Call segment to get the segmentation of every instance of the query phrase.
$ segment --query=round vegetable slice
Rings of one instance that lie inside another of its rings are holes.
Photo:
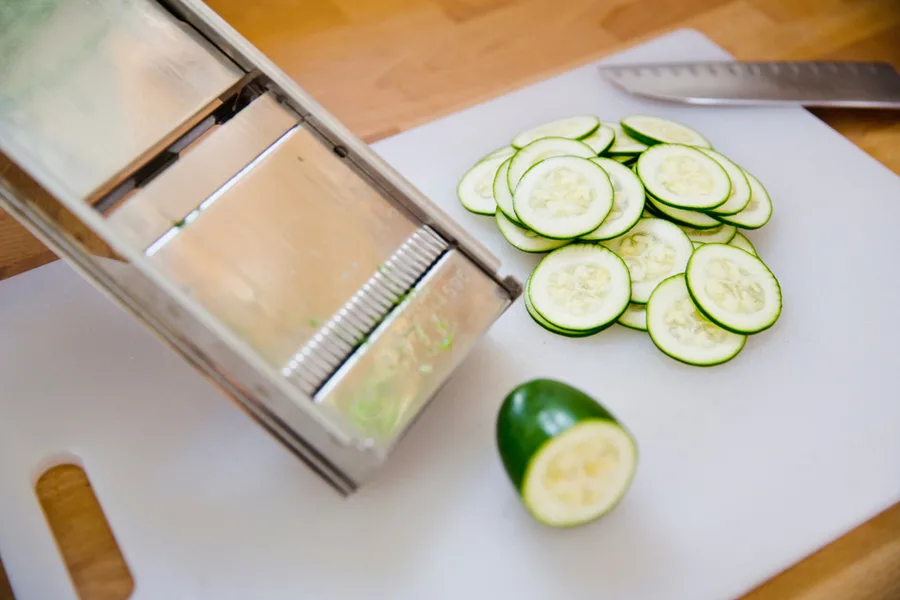
[[[744,209],[749,203],[751,199],[751,190],[743,169],[723,155],[713,150],[705,148],[699,149],[722,166],[725,170],[731,182],[731,192],[725,203],[709,211],[717,215],[733,215]]]
[[[657,144],[641,154],[636,164],[636,171],[646,189],[660,202],[677,208],[697,210],[708,210],[721,205],[727,201],[731,192],[731,182],[725,169],[717,162],[699,150],[688,146],[673,144]]]
[[[615,138],[613,143],[606,152],[608,155],[626,155],[631,156],[639,154],[646,150],[649,146],[629,136],[622,128],[619,123],[609,125],[615,133]]]
[[[628,231],[640,218],[644,208],[645,200],[645,191],[639,179],[632,170],[609,158],[592,158],[590,160],[605,170],[612,184],[614,193],[612,210],[597,229],[580,237],[586,240],[602,240],[614,238]]]
[[[493,151],[482,157],[481,161],[496,158],[502,158],[506,159],[512,156],[516,153],[517,149],[511,145],[507,145],[497,149]]]
[[[615,131],[607,125],[601,124],[595,132],[580,141],[591,147],[598,155],[603,153],[610,148],[614,141],[615,137]]]
[[[733,246],[740,248],[754,255],[758,254],[755,248],[748,238],[739,232],[736,232],[736,234],[728,243]]]
[[[736,227],[726,224],[722,224],[716,227],[708,229],[698,229],[686,226],[681,227],[693,242],[706,243],[727,243],[731,241],[737,233]]]
[[[540,253],[547,252],[568,244],[567,240],[558,240],[546,238],[514,223],[501,211],[497,211],[495,217],[497,222],[498,228],[505,239],[513,246],[522,251],[530,253]]]
[[[463,207],[476,214],[491,215],[496,212],[496,204],[493,194],[493,183],[496,173],[500,166],[506,159],[498,157],[483,160],[475,165],[464,174],[457,187],[457,194]]]
[[[631,284],[628,268],[620,257],[603,246],[591,244],[572,244],[553,251],[538,264],[531,276],[528,291],[533,308],[549,322],[559,328],[577,331],[596,330],[616,321],[627,308],[631,292]]]
[[[638,463],[638,450],[634,438],[609,411],[583,392],[559,381],[540,379],[527,382],[512,390],[501,405],[496,424],[497,447],[506,472],[525,506],[535,520],[552,527],[572,527],[592,521],[606,514],[618,504],[630,486]]]
[[[530,279],[526,281],[525,292],[523,295],[525,307],[529,315],[536,323],[545,329],[553,333],[564,336],[573,338],[586,337],[593,335],[606,328],[604,326],[598,329],[583,331],[577,331],[560,328],[546,320],[538,311],[536,311],[531,303],[528,291]]]
[[[737,333],[746,334],[758,333],[772,326],[780,316],[782,305],[780,285],[768,267],[757,257],[734,246],[722,244],[705,244],[694,251],[685,273],[688,290],[699,309],[712,321],[724,328]]]
[[[684,275],[680,274],[666,279],[654,291],[647,305],[647,323],[648,331],[655,345],[668,356],[685,363],[698,366],[710,366],[720,364],[732,359],[744,348],[746,336],[727,331],[712,322],[698,310],[687,289]]]
[[[556,137],[551,137],[538,140],[519,150],[511,161],[507,177],[510,191],[514,193],[522,177],[532,166],[551,157],[566,156],[575,156],[587,159],[595,156],[593,150],[585,144],[578,141]]]
[[[539,125],[516,136],[511,142],[514,147],[521,148],[539,139],[551,137],[574,139],[585,138],[594,132],[600,125],[599,117],[587,115],[582,115],[559,119]]]
[[[683,226],[687,226],[699,229],[709,229],[718,227],[723,222],[705,213],[675,208],[662,203],[649,195],[647,197],[647,207],[658,214],[661,217]]]
[[[731,224],[744,229],[758,229],[767,223],[771,217],[773,210],[771,199],[767,191],[758,179],[747,171],[743,170],[751,190],[751,198],[746,208],[735,215],[717,215],[716,218],[723,222]]]
[[[618,323],[629,328],[641,331],[647,331],[646,304],[631,303],[621,317],[618,319]]]
[[[514,193],[514,210],[521,223],[532,230],[546,237],[558,239],[573,239],[597,229],[612,209],[614,192],[608,175],[600,166],[588,160],[573,156],[556,156],[537,163],[523,176]],[[516,165],[514,157],[510,170]]]
[[[661,117],[646,115],[633,115],[622,118],[621,123],[624,130],[633,138],[648,145],[663,143],[672,143],[707,148],[713,147],[709,141],[697,131],[683,124]]]
[[[508,171],[511,160],[511,157],[505,160],[500,166],[497,171],[492,186],[494,199],[499,212],[503,212],[508,219],[514,223],[521,225],[515,212],[513,204],[513,197],[508,185]]]
[[[607,242],[606,246],[624,260],[629,269],[631,280],[631,303],[646,303],[655,287],[662,281],[672,275],[684,272],[694,248],[689,238],[677,225],[658,218],[642,219],[631,229],[623,235]]]

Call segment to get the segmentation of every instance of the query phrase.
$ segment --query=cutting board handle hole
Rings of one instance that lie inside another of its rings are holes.
[[[38,477],[35,486],[36,494],[76,590],[81,600],[125,600],[131,596],[134,588],[134,580],[84,469],[78,464],[67,463],[49,467]]]

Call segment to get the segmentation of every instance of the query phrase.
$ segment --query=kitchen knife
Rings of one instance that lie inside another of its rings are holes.
[[[799,105],[811,107],[838,107],[900,109],[900,75],[890,64],[871,62],[729,62],[692,62],[612,65],[599,67],[602,77],[628,93],[649,98],[693,104],[714,105]]]

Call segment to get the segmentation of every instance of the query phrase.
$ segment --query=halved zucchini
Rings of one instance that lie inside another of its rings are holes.
[[[497,447],[506,472],[525,506],[535,520],[552,527],[573,527],[595,520],[612,510],[621,500],[629,488],[637,467],[638,455],[636,441],[609,411],[581,391],[561,382],[547,379],[537,379],[525,383],[510,391],[499,410],[496,426]]]

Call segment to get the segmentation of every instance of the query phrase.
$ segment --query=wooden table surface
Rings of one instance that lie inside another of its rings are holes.
[[[678,27],[695,27],[740,59],[837,59],[886,60],[900,67],[900,1],[890,0],[318,0],[309,3],[290,0],[207,0],[216,10],[363,139],[370,142],[585,63]],[[895,506],[749,594],[745,600],[899,599],[900,595],[900,505]],[[66,559],[83,600],[125,599],[133,586],[126,572],[112,565],[115,544],[101,541],[105,531],[102,519],[95,514],[85,480],[68,470],[46,477],[37,493],[56,526]],[[900,113],[852,111],[815,111],[818,116],[895,172],[900,174]],[[0,280],[53,260],[53,255],[0,211]],[[0,600],[11,598],[0,567]]]

